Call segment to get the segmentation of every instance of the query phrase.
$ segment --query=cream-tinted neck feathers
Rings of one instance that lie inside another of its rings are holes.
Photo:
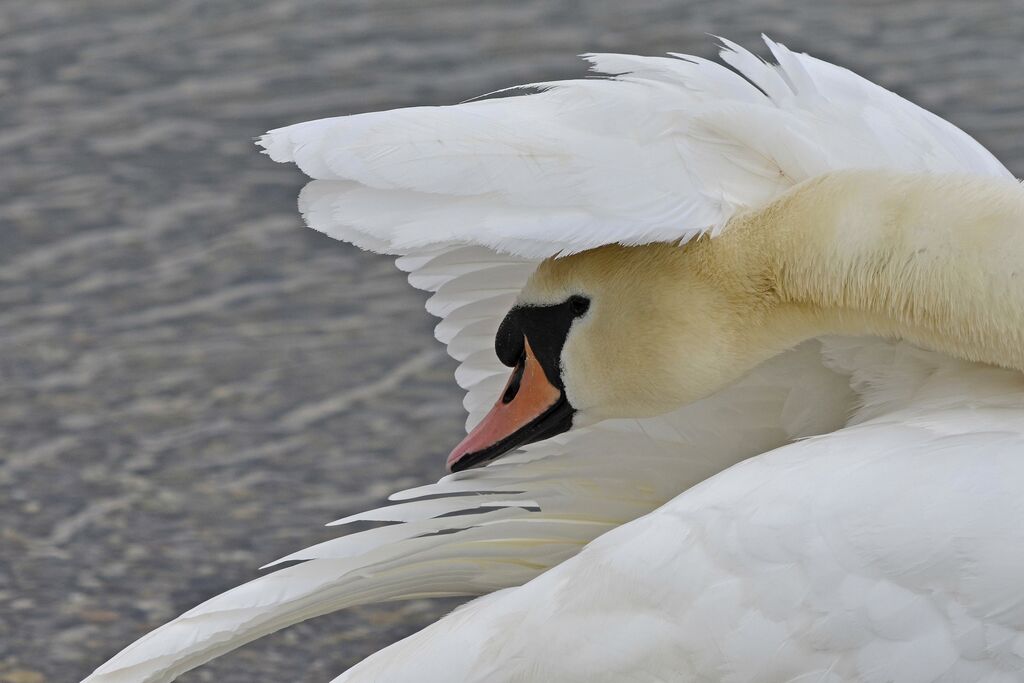
[[[836,333],[893,336],[964,359],[1024,370],[1024,188],[1014,180],[957,176],[910,175],[875,171],[846,171],[806,182],[764,209],[736,217],[715,247],[723,271],[765,282],[771,289],[780,325],[789,317],[804,321],[808,328],[797,336]]]
[[[659,244],[636,247],[610,246],[543,263],[522,293],[523,303],[550,303],[576,292],[593,298],[593,310],[570,331],[562,358],[567,394],[584,422],[605,418],[657,414],[712,393],[766,359],[806,339],[830,333],[893,336],[964,359],[1024,370],[1024,190],[1016,181],[987,178],[901,174],[882,171],[844,171],[806,181],[766,207],[735,216],[717,238],[702,237],[683,246]]]

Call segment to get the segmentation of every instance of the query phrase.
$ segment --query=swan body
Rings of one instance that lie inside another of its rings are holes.
[[[424,630],[376,654],[337,679],[336,683],[360,681],[800,681],[1019,681],[1024,675],[1024,524],[1024,503],[1018,491],[1024,482],[1024,383],[1017,373],[951,362],[898,345],[883,350],[886,361],[914,368],[914,376],[883,377],[871,392],[903,394],[888,404],[883,415],[746,460],[696,486],[646,516],[606,533],[573,557],[520,588],[510,588],[474,601]],[[868,350],[836,349],[840,358]],[[973,388],[969,400],[962,395],[965,382]]]
[[[278,561],[304,560],[214,598],[127,647],[87,681],[163,681],[249,640],[309,617],[357,604],[425,596],[488,594],[421,632],[372,656],[338,680],[1012,681],[1024,673],[1024,502],[1024,378],[1020,231],[1024,193],[1003,166],[961,130],[849,72],[767,41],[778,65],[770,65],[728,42],[721,56],[735,71],[699,58],[588,57],[607,78],[536,84],[534,94],[309,122],[270,132],[260,142],[275,161],[294,161],[313,179],[299,199],[309,226],[366,248],[395,255],[414,286],[434,292],[427,309],[442,318],[435,333],[460,364],[455,378],[466,390],[469,435],[447,461],[455,472],[435,484],[394,495],[396,504],[341,520],[396,522],[313,546]]]

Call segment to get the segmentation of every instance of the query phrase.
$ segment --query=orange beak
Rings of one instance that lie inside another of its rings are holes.
[[[528,339],[524,339],[524,353],[506,385],[502,395],[485,417],[455,448],[447,458],[446,468],[453,472],[484,464],[522,445],[544,439],[567,430],[571,424],[573,410],[561,390],[550,382],[532,350]]]

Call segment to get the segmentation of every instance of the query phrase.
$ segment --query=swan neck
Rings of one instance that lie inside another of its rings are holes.
[[[739,262],[747,289],[770,292],[770,303],[759,321],[760,333],[785,345],[823,334],[859,334],[899,338],[964,359],[1024,369],[1024,202],[1024,189],[1013,179],[903,174],[875,171],[849,171],[820,177],[798,186],[768,207],[739,216],[725,231],[724,238],[736,227],[732,244],[722,244]]]

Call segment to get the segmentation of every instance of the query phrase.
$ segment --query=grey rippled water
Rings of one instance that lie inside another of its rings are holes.
[[[583,74],[575,53],[597,51],[714,53],[710,32],[752,44],[762,30],[795,48],[847,65],[967,128],[1019,173],[1024,169],[1024,5],[1018,0],[975,1],[659,0],[610,1],[222,0],[5,0],[0,6],[0,468],[0,683],[77,680],[129,641],[205,598],[256,575],[259,564],[334,535],[319,523],[377,504],[390,491],[436,478],[464,420],[450,362],[431,338],[432,321],[389,261],[338,244],[302,228],[294,207],[301,174],[257,154],[250,139],[270,127],[323,116],[414,104],[454,102],[513,83]],[[374,650],[437,618],[453,601],[421,601],[352,610],[279,633],[181,679],[225,682],[325,680]]]

